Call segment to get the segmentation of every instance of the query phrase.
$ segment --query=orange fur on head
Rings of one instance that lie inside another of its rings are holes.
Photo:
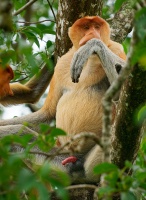
[[[8,65],[7,64],[5,68],[4,69],[1,65],[0,68],[0,98],[4,97],[8,95],[12,95],[11,96],[13,95],[13,91],[11,89],[9,84],[10,80],[12,80],[14,78],[14,74],[12,68]]]
[[[96,38],[101,40],[108,46],[110,39],[110,28],[107,22],[103,19],[98,16],[88,17],[88,16],[77,20],[69,29],[69,36],[74,46],[74,47],[78,49],[79,47],[83,45],[89,40],[93,38]]]

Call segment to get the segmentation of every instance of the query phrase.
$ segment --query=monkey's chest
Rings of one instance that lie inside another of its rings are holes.
[[[88,88],[86,89],[80,89],[76,91],[66,91],[60,99],[57,106],[56,119],[56,126],[66,131],[70,136],[82,132],[91,132],[98,133],[101,128],[102,109],[101,100],[103,95],[98,92],[94,91],[94,89]],[[65,139],[63,139],[64,143]]]

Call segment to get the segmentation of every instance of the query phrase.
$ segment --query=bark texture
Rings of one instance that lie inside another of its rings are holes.
[[[111,157],[112,162],[121,168],[123,168],[126,160],[133,162],[136,158],[140,143],[141,137],[141,124],[138,123],[136,115],[137,113],[137,109],[141,106],[146,102],[146,81],[144,81],[144,77],[146,77],[146,71],[144,71],[137,65],[135,65],[131,73],[126,81],[123,86],[117,110],[117,114],[115,118],[116,119],[113,127],[112,136],[113,134],[112,143],[112,154],[111,152],[112,159]]]
[[[134,10],[132,7],[131,2],[131,0],[126,0],[128,1],[124,2],[119,10],[115,15],[113,19],[110,24],[112,29],[111,35],[111,39],[117,42],[121,43],[127,36],[127,34],[131,32],[133,26]]]
[[[3,29],[4,31],[11,32],[13,29],[13,25],[11,13],[12,9],[12,4],[10,0],[1,0],[0,3],[0,29]]]

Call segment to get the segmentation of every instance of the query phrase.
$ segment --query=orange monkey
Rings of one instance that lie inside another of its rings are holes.
[[[11,89],[9,84],[10,80],[12,80],[14,78],[14,74],[12,68],[8,65],[7,64],[5,68],[4,69],[1,65],[0,68],[0,98],[4,97],[8,95],[12,96],[13,95],[13,91]]]
[[[82,133],[87,133],[91,132],[95,134],[99,137],[101,137],[102,131],[102,106],[101,101],[112,80],[112,73],[108,71],[107,67],[104,65],[104,61],[107,60],[105,65],[109,62],[112,69],[115,70],[115,65],[111,63],[123,63],[126,58],[122,45],[111,40],[110,37],[110,28],[108,23],[103,19],[97,16],[85,17],[76,21],[69,30],[69,36],[74,46],[63,56],[59,60],[55,68],[55,72],[51,81],[49,93],[43,106],[39,111],[23,117],[6,120],[0,122],[1,128],[1,132],[9,127],[5,125],[15,125],[20,124],[26,121],[36,125],[38,131],[39,128],[37,125],[41,122],[48,123],[54,118],[56,118],[56,126],[66,131],[67,135],[63,137],[59,136],[58,139],[58,144],[63,145],[73,136]],[[67,156],[62,158],[62,165],[60,160],[57,156],[52,163],[64,170],[70,173],[73,178],[74,173],[81,175],[89,182],[97,182],[98,177],[93,174],[93,167],[103,161],[103,153],[101,148],[90,139],[82,145],[78,154],[77,153],[71,157]],[[17,96],[21,95],[21,87],[13,85],[11,87],[14,93],[14,96],[9,100],[6,98],[1,101],[4,104],[13,102],[13,98],[16,103],[20,103],[19,99],[15,99],[15,91],[12,87],[16,87],[17,91]],[[80,54],[82,50],[87,49],[86,53],[91,51],[90,50],[93,46],[97,46],[99,44],[100,46],[100,50],[96,49],[92,53],[93,55]],[[80,140],[72,142],[68,147],[66,147],[67,150],[74,149],[80,144]],[[74,54],[76,58],[73,60],[72,67],[70,67]],[[82,67],[82,60],[87,60]],[[111,73],[111,78],[109,78],[108,73]],[[37,94],[37,87],[34,88]],[[76,61],[80,64],[76,66]],[[30,99],[25,99],[25,101],[30,101]],[[95,44],[96,40],[99,43]],[[16,126],[12,129],[14,130]],[[27,96],[27,92],[25,96]]]

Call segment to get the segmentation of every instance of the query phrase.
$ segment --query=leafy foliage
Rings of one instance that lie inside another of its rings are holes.
[[[1,29],[0,32],[0,42],[1,48],[0,53],[0,57],[3,63],[9,63],[15,70],[15,80],[20,80],[22,79],[27,81],[31,77],[39,71],[40,67],[43,62],[48,63],[49,67],[51,63],[50,63],[49,59],[52,55],[54,49],[55,27],[55,21],[52,14],[49,9],[49,5],[48,5],[47,1],[37,1],[33,6],[30,13],[35,13],[30,19],[30,21],[27,21],[27,10],[22,12],[18,15],[13,18],[13,32],[6,32]],[[16,1],[14,0],[13,3],[15,10],[19,10],[23,5],[27,2],[23,0],[21,1]],[[52,4],[54,11],[58,5],[56,3]],[[39,12],[36,11],[39,7]],[[41,45],[43,42],[43,46]]]
[[[108,163],[103,163],[97,166],[96,166],[94,170],[96,174],[103,174],[104,172],[105,176],[106,186],[99,188],[98,192],[98,196],[100,200],[102,197],[106,197],[107,200],[112,200],[113,195],[120,194],[121,200],[135,200],[140,199],[142,200],[146,198],[146,157],[145,159],[146,151],[146,136],[145,136],[142,143],[137,159],[134,164],[130,163],[131,162],[126,161],[125,166],[123,170],[118,169],[116,165]],[[132,170],[133,172],[132,176],[131,174]],[[126,173],[129,172],[128,174]]]
[[[30,199],[49,199],[49,188],[52,187],[57,191],[58,196],[62,197],[62,199],[67,200],[68,196],[67,191],[63,188],[68,185],[69,185],[70,181],[68,176],[63,172],[56,169],[55,172],[57,174],[54,176],[51,175],[54,170],[50,165],[48,161],[49,155],[47,159],[44,158],[44,164],[35,161],[37,160],[41,160],[44,155],[42,151],[49,152],[51,147],[54,146],[55,141],[57,136],[66,134],[61,130],[52,128],[48,126],[48,127],[41,125],[42,132],[40,136],[33,142],[32,141],[34,136],[30,134],[25,135],[21,135],[21,132],[15,135],[10,135],[5,137],[0,140],[0,199],[20,199],[28,195]],[[31,154],[31,151],[33,151],[36,146],[41,147],[42,153],[37,148],[37,151],[41,153],[37,155],[35,154]],[[21,151],[9,153],[12,146],[17,146]],[[45,132],[51,130],[49,135]]]

